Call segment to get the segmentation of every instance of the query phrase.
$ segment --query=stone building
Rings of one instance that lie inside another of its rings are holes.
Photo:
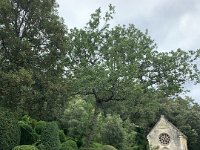
[[[147,138],[149,142],[150,147],[154,150],[188,150],[187,145],[187,137],[180,131],[171,123],[162,115],[161,114],[161,118],[159,120],[147,136]]]

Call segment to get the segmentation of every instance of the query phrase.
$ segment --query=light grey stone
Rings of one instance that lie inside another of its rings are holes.
[[[161,116],[159,120],[147,136],[148,142],[149,140],[149,144],[151,148],[151,149],[162,150],[188,150],[187,145],[187,137],[177,128],[162,115]]]

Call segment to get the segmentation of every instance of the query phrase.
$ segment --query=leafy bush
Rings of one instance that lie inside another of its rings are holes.
[[[57,124],[55,123],[57,122],[48,122],[45,127],[41,134],[41,141],[44,146],[47,150],[58,150],[60,149],[61,145],[59,137],[59,129]]]
[[[21,146],[17,146],[12,149],[13,150],[37,150],[39,149],[34,146],[30,145],[19,145]]]
[[[137,126],[135,131],[137,132],[135,136],[135,139],[136,147],[138,147],[133,150],[143,150],[147,149],[148,145],[148,141],[145,135],[144,129],[138,126]]]
[[[99,149],[103,147],[103,145],[99,143],[93,142],[92,142],[90,146],[91,148],[95,149]]]
[[[67,140],[66,142],[62,143],[61,149],[59,150],[78,150],[78,148],[76,142],[72,140]]]
[[[24,115],[21,119],[21,121],[22,121],[26,124],[30,126],[32,127],[30,128],[34,128],[36,123],[37,123],[37,120],[33,119],[28,115]]]
[[[118,150],[116,148],[110,145],[105,145],[100,149],[98,150]]]
[[[61,142],[62,143],[66,141],[66,137],[63,130],[59,130],[59,138]]]
[[[62,127],[64,130],[65,134],[73,138],[79,139],[83,137],[86,133],[86,132],[88,125],[89,120],[92,110],[93,107],[92,104],[88,103],[84,100],[79,97],[77,97],[73,99],[69,102],[68,108],[65,111],[62,119],[61,120]]]
[[[119,149],[121,149],[123,147],[124,137],[124,131],[122,125],[122,121],[120,117],[118,116],[114,116],[108,115],[105,120],[105,124],[104,122],[101,133],[102,137],[102,140],[104,144],[112,145]]]
[[[35,128],[35,132],[40,135],[41,135],[42,131],[45,127],[46,126],[46,122],[44,121],[38,121],[37,123],[36,121]]]
[[[128,118],[127,121],[126,119],[123,123],[123,126],[125,134],[125,138],[124,136],[125,139],[123,145],[123,149],[127,149],[127,150],[131,149],[131,150],[135,149],[135,147],[137,143],[136,134],[137,134],[136,129],[136,125],[132,123],[131,122]]]
[[[38,149],[39,150],[46,150],[44,145],[42,144],[40,144],[36,146]]]
[[[15,116],[10,112],[7,110],[3,108],[0,108],[0,150],[9,150],[18,145],[19,145],[20,139],[20,135],[21,135],[19,126]]]

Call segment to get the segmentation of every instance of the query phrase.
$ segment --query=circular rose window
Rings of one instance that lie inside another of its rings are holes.
[[[166,145],[168,145],[170,142],[170,136],[166,133],[161,133],[159,136],[159,140],[161,144]]]

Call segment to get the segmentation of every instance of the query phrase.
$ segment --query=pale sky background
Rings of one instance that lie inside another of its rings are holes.
[[[119,24],[124,25],[133,24],[142,31],[148,30],[148,32],[152,39],[154,39],[158,47],[157,51],[166,51],[175,50],[178,48],[185,50],[195,50],[200,48],[200,0],[57,0],[59,6],[58,10],[61,17],[64,18],[65,24],[70,28],[77,27],[81,28],[88,22],[90,18],[90,14],[94,12],[97,8],[101,7],[103,13],[108,9],[108,5],[111,4],[115,6],[115,12],[114,18],[111,23],[111,25],[117,25]],[[200,104],[200,85],[195,85],[188,84],[184,86],[191,92],[186,94],[191,97]],[[200,67],[200,61],[199,64]]]

